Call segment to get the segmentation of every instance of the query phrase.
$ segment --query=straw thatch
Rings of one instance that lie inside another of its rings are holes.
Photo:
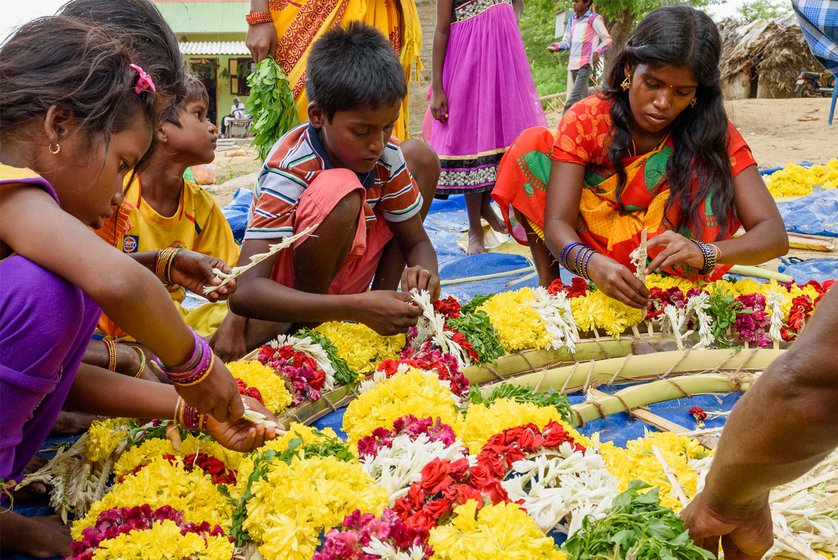
[[[758,20],[745,24],[735,20],[724,20],[719,26],[723,41],[722,61],[720,65],[723,89],[727,99],[735,99],[755,97],[764,98],[794,97],[795,80],[801,70],[819,70],[820,66],[810,52],[794,14],[789,15],[769,20]]]

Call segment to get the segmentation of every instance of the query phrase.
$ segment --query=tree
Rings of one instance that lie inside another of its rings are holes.
[[[746,2],[740,7],[739,11],[743,18],[750,22],[759,19],[772,19],[786,14],[791,11],[791,5],[788,1],[770,0],[754,0]]]

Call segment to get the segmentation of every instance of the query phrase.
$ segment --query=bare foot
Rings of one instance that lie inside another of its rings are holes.
[[[466,253],[469,255],[485,253],[484,235],[482,227],[475,232],[470,229],[468,235],[469,239]]]
[[[70,412],[61,410],[52,428],[50,434],[54,436],[62,436],[78,434],[88,429],[97,416],[78,412]]]
[[[0,549],[4,554],[15,552],[39,558],[50,558],[58,556],[64,557],[70,554],[72,541],[69,527],[61,522],[58,516],[28,518],[12,512],[4,512],[0,517]]]

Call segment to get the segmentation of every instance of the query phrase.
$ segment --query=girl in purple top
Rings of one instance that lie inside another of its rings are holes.
[[[153,79],[132,62],[127,49],[102,28],[72,17],[51,17],[32,21],[0,46],[0,306],[0,479],[15,479],[43,441],[61,407],[100,414],[144,418],[170,418],[179,410],[185,426],[203,428],[230,449],[250,450],[275,433],[242,420],[243,404],[233,379],[220,360],[215,360],[205,341],[193,335],[183,323],[159,280],[143,266],[101,241],[88,227],[99,227],[121,197],[124,177],[141,160],[151,143],[156,116]],[[127,377],[80,362],[101,309],[155,352],[176,387]],[[14,551],[45,557],[70,553],[69,530],[56,522],[28,519],[7,511],[0,514],[0,545],[3,553]],[[248,405],[267,414],[254,400]]]

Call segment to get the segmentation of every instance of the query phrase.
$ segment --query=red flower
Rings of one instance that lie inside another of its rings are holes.
[[[432,495],[442,491],[455,482],[451,475],[451,465],[448,461],[437,458],[428,463],[422,470],[421,488],[426,493]]]
[[[428,502],[422,510],[426,513],[435,521],[439,520],[440,518],[451,510],[452,504],[448,499],[440,498]]]
[[[697,406],[690,409],[689,413],[695,418],[696,422],[700,422],[706,419],[708,415],[702,408]]]

